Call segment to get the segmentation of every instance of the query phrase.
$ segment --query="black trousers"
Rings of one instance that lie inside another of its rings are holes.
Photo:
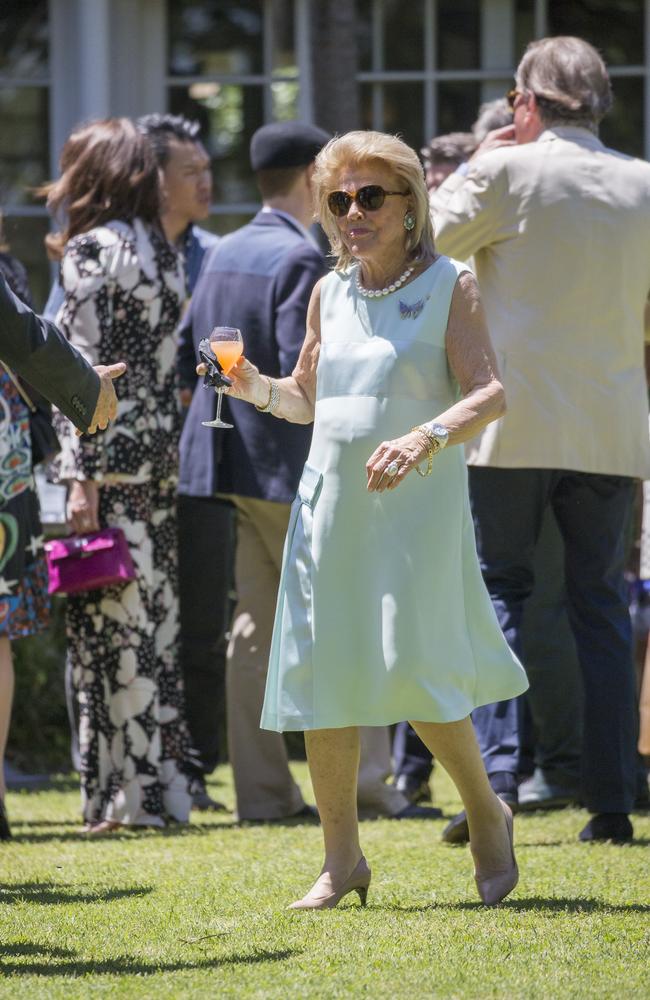
[[[631,628],[624,577],[627,530],[632,509],[635,484],[631,478],[558,470],[482,468],[469,469],[471,500],[482,572],[498,617],[509,644],[519,655],[522,650],[522,615],[534,585],[534,554],[546,508],[552,507],[564,544],[564,564],[568,613],[582,673],[584,697],[582,773],[582,791],[585,804],[592,812],[630,812],[635,796],[637,722]],[[521,698],[476,709],[472,716],[488,773],[507,771],[516,774],[521,770],[522,740]],[[563,690],[557,690],[557,699],[563,699]]]
[[[232,610],[233,565],[235,537],[234,532],[234,510],[229,502],[215,498],[200,498],[180,495],[178,499],[179,561],[180,651],[185,690],[186,716],[194,750],[198,756],[197,771],[204,774],[212,772],[224,755],[226,742],[225,729],[225,667],[227,638]]]

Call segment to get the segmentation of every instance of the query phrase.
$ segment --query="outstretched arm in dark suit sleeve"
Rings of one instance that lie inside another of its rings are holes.
[[[305,337],[307,312],[312,291],[317,281],[328,272],[321,253],[305,241],[305,245],[289,255],[275,282],[275,332],[279,355],[281,376],[288,376],[293,372]]]
[[[89,363],[73,348],[55,326],[38,316],[15,296],[8,287],[4,278],[0,275],[0,357],[71,420],[82,431],[88,430],[97,404],[100,388],[100,379]]]

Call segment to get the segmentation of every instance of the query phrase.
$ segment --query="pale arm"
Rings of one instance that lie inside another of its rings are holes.
[[[307,332],[298,360],[292,375],[275,381],[279,392],[279,404],[273,415],[293,423],[307,424],[312,422],[314,418],[316,387],[316,371],[320,346],[320,292],[321,280],[312,291],[307,314]],[[242,358],[228,374],[234,385],[226,391],[230,397],[243,400],[257,406],[264,406],[269,402],[270,382],[268,377],[260,373],[256,366]],[[197,374],[204,375],[204,365],[198,365]]]
[[[446,346],[449,365],[461,389],[462,398],[443,412],[431,415],[431,419],[445,426],[449,432],[448,446],[459,444],[471,439],[487,425],[505,412],[505,395],[499,379],[496,360],[489,336],[484,312],[475,278],[470,272],[464,272],[458,280],[452,297],[446,335]],[[369,491],[395,488],[427,455],[426,441],[419,432],[411,432],[391,442],[382,442],[371,456],[366,466]],[[384,474],[386,467],[395,460],[399,468],[398,474],[390,480]]]

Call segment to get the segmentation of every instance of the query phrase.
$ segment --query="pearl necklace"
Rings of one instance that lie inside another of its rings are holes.
[[[401,287],[414,271],[414,265],[407,268],[399,278],[389,285],[377,290],[364,288],[361,283],[361,268],[359,265],[356,276],[356,286],[358,291],[362,296],[371,298],[374,297],[383,297],[395,291]]]

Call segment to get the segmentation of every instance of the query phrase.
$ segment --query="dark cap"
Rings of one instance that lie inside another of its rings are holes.
[[[254,171],[269,170],[306,166],[312,162],[331,137],[327,132],[315,126],[300,123],[295,120],[264,125],[253,134],[250,145],[250,158],[251,166]]]

